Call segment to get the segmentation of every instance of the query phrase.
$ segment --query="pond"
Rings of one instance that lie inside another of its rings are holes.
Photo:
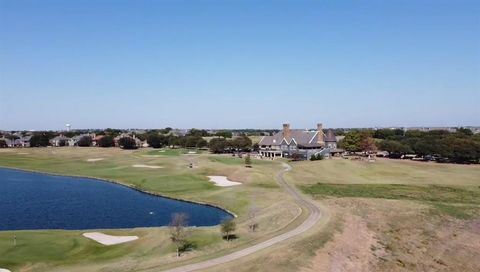
[[[0,230],[66,229],[70,230],[93,229],[106,229],[165,226],[169,224],[173,213],[186,213],[189,218],[188,222],[190,226],[210,226],[219,224],[223,220],[233,216],[224,210],[214,207],[150,195],[121,185],[95,179],[42,174],[16,170],[0,168]]]

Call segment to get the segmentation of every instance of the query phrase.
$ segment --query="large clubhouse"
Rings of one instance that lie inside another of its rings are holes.
[[[296,156],[302,159],[310,159],[311,156],[315,154],[320,154],[324,156],[328,156],[337,149],[337,140],[332,130],[328,130],[324,133],[322,124],[317,124],[317,130],[291,129],[289,124],[283,124],[283,129],[272,136],[264,136],[259,143],[260,148],[259,152],[262,157],[272,158],[279,157],[292,157]]]

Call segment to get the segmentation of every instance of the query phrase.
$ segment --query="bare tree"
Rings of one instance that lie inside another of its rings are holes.
[[[249,229],[251,232],[255,232],[257,229],[259,225],[256,219],[257,209],[255,205],[252,205],[249,210],[249,219],[250,223],[248,225]]]
[[[170,235],[170,237],[171,241],[175,244],[177,251],[177,257],[180,257],[180,253],[182,249],[183,249],[187,242],[188,232],[187,234],[186,228],[188,224],[188,215],[184,213],[175,213],[172,215],[172,219],[169,225]]]
[[[225,233],[225,237],[229,242],[231,234],[232,233],[236,230],[236,224],[233,218],[229,219],[227,219],[222,222],[221,225],[221,230],[224,235]]]

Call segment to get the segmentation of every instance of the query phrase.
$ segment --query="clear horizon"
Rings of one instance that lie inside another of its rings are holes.
[[[480,2],[467,0],[321,1],[229,1],[211,0],[189,1],[90,1],[8,1],[0,0],[0,130],[62,130],[67,122],[74,128],[193,128],[281,128],[282,123],[290,123],[292,128],[312,128],[320,121],[327,127],[447,127],[480,126]]]

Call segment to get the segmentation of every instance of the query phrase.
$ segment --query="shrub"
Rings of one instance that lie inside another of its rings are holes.
[[[157,134],[151,133],[146,137],[147,141],[147,143],[153,148],[160,148],[167,144],[167,139],[165,136]]]
[[[102,136],[98,141],[97,145],[100,147],[113,147],[114,145],[114,138],[111,136]]]
[[[92,137],[88,136],[85,136],[81,137],[77,143],[78,146],[81,147],[87,147],[91,146],[92,142]]]
[[[313,154],[310,158],[311,161],[322,160],[324,159],[324,156],[318,153],[317,154]]]
[[[121,137],[118,142],[119,146],[123,149],[136,149],[137,147],[136,143],[134,139],[130,137]]]

